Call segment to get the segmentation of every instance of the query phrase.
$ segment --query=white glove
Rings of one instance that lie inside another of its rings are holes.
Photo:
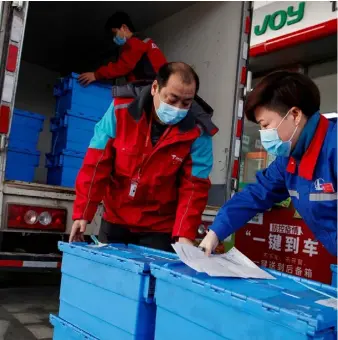
[[[210,256],[213,251],[215,250],[219,243],[219,240],[215,232],[211,230],[209,230],[207,234],[200,244],[199,247],[204,249],[206,255],[209,256]]]

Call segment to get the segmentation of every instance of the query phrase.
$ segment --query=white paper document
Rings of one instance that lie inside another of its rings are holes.
[[[194,246],[185,244],[176,243],[172,245],[180,259],[185,264],[198,272],[202,272],[206,273],[210,276],[219,277],[255,278],[258,279],[275,279],[274,277],[260,268],[253,262],[238,250],[234,246],[231,250],[224,254],[214,255],[207,257],[202,250]]]

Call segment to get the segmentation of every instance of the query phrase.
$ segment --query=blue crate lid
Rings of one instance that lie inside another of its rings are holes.
[[[331,264],[331,266],[330,267],[332,272],[337,273],[337,265]]]
[[[104,87],[110,89],[112,88],[112,85],[110,84],[106,84],[98,82],[95,82],[91,84],[94,85],[98,85],[96,86]],[[72,72],[70,76],[72,78],[77,80],[79,78],[79,74]]]
[[[59,242],[58,245],[60,251],[85,258],[121,269],[131,271],[137,273],[145,273],[150,271],[150,263],[164,264],[170,262],[180,262],[176,254],[148,248],[131,245],[115,244],[111,244],[105,247],[98,247],[94,245],[89,245],[85,243],[71,243]]]
[[[62,319],[50,314],[50,322],[54,327],[55,328],[62,329],[63,332],[64,330],[64,335],[67,335],[68,338],[79,340],[100,340],[95,337],[91,335],[76,327]]]
[[[14,112],[13,110],[14,115],[22,116],[39,120],[43,122],[45,120],[45,116],[44,116],[40,114],[28,111],[18,109],[14,108]]]
[[[58,93],[61,89],[61,93],[63,91],[72,89],[74,85],[73,85],[72,81],[75,80],[76,82],[79,77],[79,74],[72,72],[70,75],[59,79],[58,83],[54,86],[54,95],[57,95],[57,91]],[[90,84],[89,87],[92,86],[98,86],[102,88],[112,89],[112,85],[111,84],[107,84],[97,81]]]
[[[337,289],[331,286],[281,273],[273,270],[268,270],[276,279],[270,280],[223,278],[211,277],[204,273],[198,273],[182,263],[164,264],[151,263],[151,272],[156,278],[207,297],[225,305],[235,305],[234,299],[244,301],[246,306],[243,308],[243,312],[255,314],[264,319],[269,319],[269,310],[275,313],[280,313],[280,323],[299,332],[299,324],[306,325],[317,331],[328,329],[336,326],[337,320],[337,310],[317,303],[317,301],[322,300],[337,299]]]

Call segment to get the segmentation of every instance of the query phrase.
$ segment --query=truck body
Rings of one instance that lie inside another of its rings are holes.
[[[209,197],[209,206],[221,206],[237,188],[243,119],[243,103],[245,98],[250,26],[250,2],[141,2],[137,3],[119,2],[74,2],[70,3],[52,2],[10,2],[0,1],[0,25],[0,180],[0,268],[59,268],[60,256],[57,250],[57,240],[68,240],[72,224],[72,205],[75,198],[74,188],[57,187],[46,184],[45,154],[50,152],[52,136],[49,129],[49,123],[55,112],[55,100],[53,96],[53,85],[59,77],[75,72],[79,73],[92,70],[109,56],[109,51],[114,51],[113,41],[103,41],[103,27],[108,16],[118,9],[128,12],[138,29],[151,37],[164,52],[169,60],[187,62],[198,72],[201,84],[199,95],[214,108],[213,120],[220,129],[213,142],[214,166],[211,176],[212,186]],[[40,135],[38,147],[41,154],[39,166],[36,170],[34,182],[5,181],[5,172],[12,118],[14,108],[40,113],[46,117],[43,130]],[[60,212],[59,226],[36,225],[21,227],[28,217],[41,219],[42,212],[51,213]],[[102,211],[100,206],[94,220],[86,230],[87,235],[98,233]],[[203,219],[205,223],[200,232],[213,220],[217,209],[211,207],[206,209]]]

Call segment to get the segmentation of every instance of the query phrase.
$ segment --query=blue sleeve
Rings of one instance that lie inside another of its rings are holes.
[[[213,161],[212,141],[212,137],[203,133],[199,138],[196,139],[192,145],[191,149],[192,169],[192,176],[197,177],[203,179],[208,179],[209,176],[212,169]]]
[[[110,138],[115,138],[116,132],[116,119],[114,105],[114,101],[113,101],[106,112],[103,117],[95,126],[94,131],[94,135],[90,143],[89,148],[101,150],[104,150]]]
[[[332,159],[334,172],[335,179],[337,180],[337,125],[336,122],[332,133],[333,137],[331,143],[330,143],[333,147]]]
[[[220,240],[223,240],[243,226],[258,213],[263,212],[271,208],[274,204],[282,201],[289,197],[289,193],[285,184],[285,178],[286,164],[282,158],[277,158],[268,168],[258,173],[256,183],[248,186],[241,192],[234,195],[232,199],[225,203],[217,215],[213,224],[210,229],[214,231]]]

